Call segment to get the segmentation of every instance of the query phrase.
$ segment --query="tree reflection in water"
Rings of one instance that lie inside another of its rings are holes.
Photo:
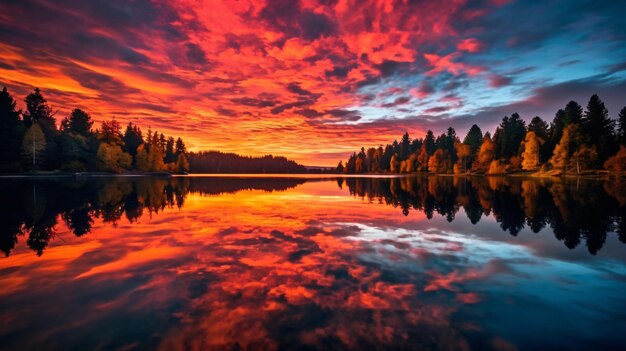
[[[393,178],[336,178],[339,188],[346,186],[351,194],[367,200],[398,207],[406,217],[413,211],[423,212],[429,220],[437,213],[451,223],[462,209],[465,216],[475,225],[484,216],[493,215],[503,230],[515,236],[526,226],[536,234],[548,225],[557,239],[572,250],[584,241],[589,253],[594,255],[603,247],[608,232],[616,232],[621,242],[626,243],[626,185],[620,180],[603,182],[571,179],[557,180],[511,177],[470,177],[417,176]],[[78,237],[88,234],[96,218],[114,225],[124,216],[131,224],[145,214],[157,213],[167,208],[184,206],[185,197],[190,192],[197,192],[203,195],[216,195],[246,190],[284,191],[304,183],[307,179],[275,178],[199,178],[187,177],[165,178],[143,178],[104,177],[75,180],[43,179],[30,180],[26,179],[0,181],[0,249],[8,257],[20,236],[26,236],[28,246],[40,256],[54,235],[54,229],[60,219]]]
[[[453,221],[461,208],[472,224],[478,223],[482,217],[492,214],[503,230],[515,236],[526,226],[536,233],[549,226],[558,240],[563,241],[568,248],[572,249],[576,247],[584,240],[589,252],[594,255],[603,247],[608,232],[616,232],[621,242],[626,243],[626,184],[619,180],[604,182],[572,179],[556,180],[514,177],[464,177],[421,176],[397,178],[348,178],[344,180],[351,194],[372,201],[382,202],[402,209],[403,214],[409,215],[411,210],[424,212],[429,220],[436,213],[445,217],[449,222]]]

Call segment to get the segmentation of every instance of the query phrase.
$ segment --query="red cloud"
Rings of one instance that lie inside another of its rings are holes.
[[[132,121],[145,128],[149,126],[169,134],[184,136],[191,150],[212,149],[255,155],[266,154],[267,150],[313,164],[336,164],[322,155],[338,153],[355,147],[365,140],[374,145],[397,137],[392,125],[375,127],[358,123],[361,117],[343,120],[324,111],[351,110],[370,103],[359,90],[365,86],[373,87],[391,77],[417,71],[416,67],[424,56],[430,65],[427,76],[444,73],[477,75],[484,69],[461,62],[463,53],[479,51],[480,45],[475,39],[462,39],[453,24],[468,15],[464,0],[446,2],[426,1],[419,4],[378,0],[323,2],[313,0],[291,1],[201,1],[181,0],[157,5],[150,3],[123,5],[113,2],[94,7],[81,4],[70,9],[41,0],[41,8],[36,14],[18,3],[7,4],[4,9],[7,15],[0,17],[0,28],[9,27],[25,35],[8,36],[0,34],[0,75],[18,99],[36,86],[41,88],[60,118],[76,107],[87,109],[98,122],[115,116],[120,122]],[[420,52],[426,45],[458,49],[455,53],[444,55]],[[423,99],[433,90],[421,87],[410,94]],[[24,23],[39,23],[36,33]],[[293,147],[306,139],[309,148]],[[396,102],[412,108],[405,98]],[[476,12],[469,21],[484,15]],[[381,106],[379,100],[370,105]]]
[[[480,42],[476,39],[472,38],[467,38],[469,39],[465,39],[458,44],[457,45],[457,49],[461,51],[466,51],[472,53],[480,51],[482,46]]]

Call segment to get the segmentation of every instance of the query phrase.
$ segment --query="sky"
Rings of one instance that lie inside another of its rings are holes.
[[[158,1],[0,0],[0,85],[6,85],[24,109],[23,98],[35,87],[39,87],[60,120],[75,108],[85,109],[98,122],[114,118],[124,124],[130,122],[174,136],[182,136],[191,151],[218,150],[249,155],[283,155],[307,165],[334,165],[359,148],[382,145],[399,138],[406,131],[419,138],[430,128],[438,135],[452,125],[462,137],[474,122],[485,131],[492,131],[504,116],[517,112],[528,121],[536,115],[551,121],[557,109],[574,99],[584,106],[594,92],[601,96],[614,119],[626,100],[626,1],[407,0],[338,0]]]

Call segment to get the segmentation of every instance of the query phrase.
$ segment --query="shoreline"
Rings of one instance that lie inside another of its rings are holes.
[[[406,173],[402,174],[390,173],[373,173],[353,174],[331,173],[198,173],[178,174],[167,172],[132,172],[118,173],[96,172],[73,172],[51,171],[49,172],[31,172],[0,174],[0,179],[8,179],[25,178],[29,179],[44,178],[76,178],[109,177],[160,177],[164,178],[177,177],[191,177],[224,178],[232,177],[243,178],[308,178],[312,179],[329,178],[401,178],[415,176],[467,177],[523,177],[541,179],[552,179],[552,180],[563,179],[607,180],[626,179],[626,174],[611,174],[605,171],[577,175],[573,174],[562,174],[558,175],[550,174],[541,174],[530,172],[519,172],[503,174],[454,174],[422,172]]]

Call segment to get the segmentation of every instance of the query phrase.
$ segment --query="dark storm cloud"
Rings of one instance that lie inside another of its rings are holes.
[[[205,53],[199,45],[189,42],[185,44],[186,54],[187,58],[191,63],[201,65],[205,65],[209,63]]]
[[[305,96],[311,96],[316,95],[309,91],[302,88],[300,86],[298,83],[289,83],[287,86],[287,90],[295,94]]]
[[[241,98],[237,98],[230,100],[233,102],[237,104],[248,106],[257,107],[270,107],[276,105],[276,101],[260,99],[254,98],[245,97]]]
[[[259,12],[259,19],[263,22],[284,34],[287,38],[292,37],[299,37],[306,40],[314,40],[324,36],[329,36],[336,32],[337,27],[327,15],[315,13],[305,9],[301,9],[300,1],[288,0],[275,0],[267,2],[265,7]]]

